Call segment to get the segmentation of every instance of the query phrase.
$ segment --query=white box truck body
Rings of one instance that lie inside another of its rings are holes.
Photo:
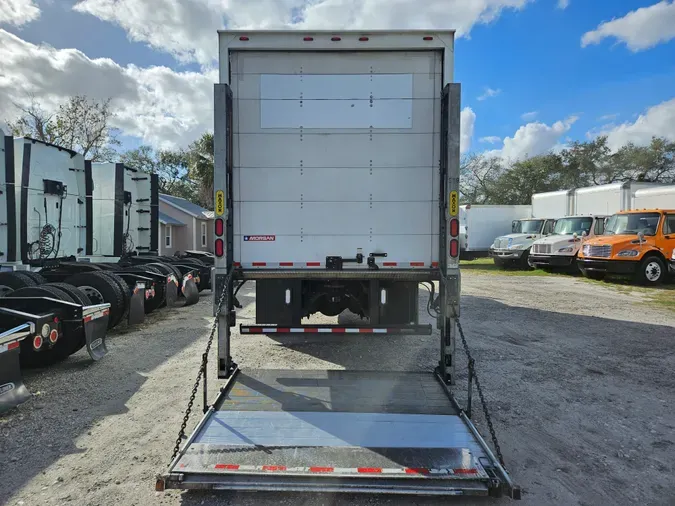
[[[215,87],[215,240],[214,313],[217,323],[219,377],[229,381],[158,483],[158,488],[402,493],[427,495],[488,494],[499,489],[516,498],[520,494],[463,411],[459,411],[448,386],[454,383],[456,320],[459,314],[459,203],[460,87],[452,82],[454,32],[338,32],[220,31],[220,82]],[[438,281],[440,297],[431,307],[437,309],[441,356],[434,374],[348,371],[240,370],[230,355],[230,330],[236,323],[232,297],[234,282],[256,281],[255,325],[240,325],[240,334],[251,334],[432,334],[432,326],[418,324],[418,283]],[[334,317],[346,310],[364,317],[364,323],[311,325],[300,321],[315,312]],[[256,452],[260,445],[276,448],[270,452]]]
[[[460,209],[460,235],[461,259],[472,259],[488,255],[489,248],[493,244],[495,237],[507,234],[512,230],[513,221],[532,217],[532,206],[524,205],[462,205]]]
[[[675,209],[675,185],[670,185],[668,186],[660,186],[652,188],[645,188],[637,190],[634,194],[632,209]]]
[[[574,214],[579,215],[601,215],[610,216],[614,213],[632,209],[635,193],[639,190],[663,186],[656,183],[632,182],[620,182],[577,189],[575,193],[575,209]]]

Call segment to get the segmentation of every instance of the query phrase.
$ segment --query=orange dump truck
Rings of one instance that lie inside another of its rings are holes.
[[[584,241],[578,259],[578,264],[583,274],[589,278],[601,279],[608,274],[633,275],[640,283],[652,285],[660,283],[669,275],[675,275],[675,209],[666,210],[660,209],[642,209],[616,213],[608,219],[603,235]]]

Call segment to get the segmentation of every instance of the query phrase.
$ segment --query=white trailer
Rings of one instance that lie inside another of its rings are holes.
[[[469,205],[460,206],[460,242],[462,259],[470,259],[487,256],[496,236],[509,234],[512,228],[513,221],[532,217],[532,206],[524,205]]]
[[[638,189],[634,194],[632,209],[675,209],[675,185],[669,186],[662,186],[651,188]]]
[[[575,190],[562,190],[535,194],[532,197],[532,216],[538,218],[557,218],[574,214],[575,194]]]
[[[169,470],[157,480],[157,488],[331,492],[367,492],[428,495],[507,494],[519,498],[519,491],[472,423],[449,389],[455,381],[455,341],[459,311],[459,198],[460,86],[453,83],[454,32],[220,31],[220,82],[215,87],[215,309],[219,376],[228,380],[184,445],[180,434]],[[438,281],[441,294],[429,310],[437,309],[441,356],[435,374],[411,372],[240,370],[230,355],[230,328],[235,325],[233,281],[256,280],[256,325],[240,325],[241,335],[294,333],[431,335],[432,326],[418,324],[418,283]],[[306,325],[300,320],[316,312],[334,317],[348,309],[368,320],[357,325]],[[200,371],[207,372],[205,353]]]
[[[630,182],[620,182],[577,189],[575,192],[575,210],[573,214],[580,216],[587,215],[602,215],[609,216],[617,212],[624,211],[632,209],[635,193],[640,190],[662,186],[656,183]]]

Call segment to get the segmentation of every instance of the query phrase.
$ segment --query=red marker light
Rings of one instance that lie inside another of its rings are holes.
[[[450,242],[450,256],[454,258],[456,258],[459,254],[459,243],[457,239],[452,239]]]
[[[224,253],[224,244],[223,239],[217,239],[215,242],[215,255],[219,257],[222,257]]]
[[[362,42],[368,41],[369,39],[369,37],[360,37],[358,40]]]
[[[215,220],[215,232],[216,236],[222,236],[224,232],[224,224],[223,219],[219,218]]]
[[[249,41],[249,37],[245,36],[240,36],[239,39],[241,41]]]
[[[315,39],[312,37],[305,37],[304,36],[303,41],[312,41]]]
[[[453,218],[450,222],[450,235],[453,237],[457,237],[459,234],[459,221],[457,218]]]
[[[422,38],[424,39],[422,40],[429,41],[433,40],[433,37],[430,36],[426,36]]]
[[[33,340],[33,346],[35,350],[39,350],[42,347],[43,341],[42,337],[38,335],[36,335]]]
[[[341,41],[341,37],[333,37],[332,36],[331,41]]]

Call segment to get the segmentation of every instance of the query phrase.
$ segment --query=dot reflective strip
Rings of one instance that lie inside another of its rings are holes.
[[[0,345],[0,353],[7,352],[17,348],[19,348],[20,344],[19,341],[12,341],[14,342],[7,343]]]
[[[256,268],[276,268],[293,267],[297,268],[310,267],[323,267],[326,265],[321,262],[297,262],[286,261],[282,262],[253,262],[247,263],[233,262],[234,267],[241,267],[249,269]],[[381,267],[417,268],[426,268],[430,267],[435,268],[439,266],[439,262],[432,262],[429,264],[425,262],[396,262],[389,261],[381,263]]]
[[[104,316],[109,315],[109,309],[102,309],[104,310],[96,311],[84,317],[84,322],[86,323]]]
[[[395,333],[400,331],[400,329],[374,328],[346,328],[336,327],[314,328],[295,328],[261,327],[251,327],[241,326],[241,334],[257,334],[280,333],[324,333],[355,334],[378,333],[380,334]]]
[[[411,476],[475,476],[480,474],[478,468],[458,468],[454,469],[446,468],[391,468],[369,467],[341,468],[329,466],[289,467],[281,465],[249,465],[227,464],[215,464],[214,469],[222,471],[245,473],[249,472],[260,473],[316,474],[365,475],[388,475]],[[183,468],[187,467],[184,463],[178,467]]]

